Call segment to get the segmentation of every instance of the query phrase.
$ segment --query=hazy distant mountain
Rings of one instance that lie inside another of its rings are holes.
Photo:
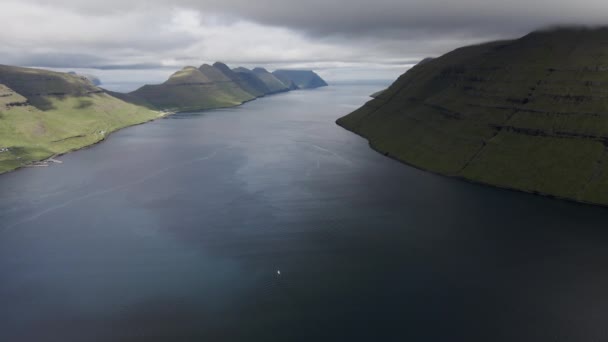
[[[92,84],[88,78],[78,75],[43,70],[0,65],[0,173],[61,153],[86,146],[104,139],[109,133],[123,127],[147,121],[157,117],[158,113],[147,108],[128,103],[113,96]]]
[[[175,73],[163,84],[155,85],[147,85],[127,95],[115,95],[135,103],[145,103],[159,109],[175,111],[182,111],[197,110],[235,106],[254,99],[261,96],[298,89],[293,82],[284,83],[265,69],[257,68],[250,70],[242,67],[231,69],[223,63],[217,62],[213,65],[205,64],[198,68],[192,67],[186,67]]]
[[[338,120],[339,124],[367,138],[375,149],[412,165],[443,174],[503,187],[594,203],[608,204],[608,64],[606,44],[608,40],[608,29],[561,29],[535,32],[517,40],[495,42],[458,49],[441,57],[418,64],[403,75],[388,89],[360,109]]]
[[[254,68],[251,72],[266,84],[266,86],[270,89],[271,93],[285,92],[290,90],[289,84],[285,84],[271,73],[266,70],[266,69],[257,67],[259,68]]]
[[[258,78],[250,73],[244,72],[238,72],[231,70],[226,64],[219,62],[212,64],[225,75],[232,80],[239,84],[244,90],[253,95],[257,97],[263,96],[269,94],[270,92],[269,88]]]
[[[286,85],[265,69],[257,68],[252,71],[245,69],[232,70],[222,62],[211,65],[204,64],[200,67],[186,67],[176,72],[164,83],[157,85],[146,85],[135,91],[127,94],[108,91],[94,85],[99,82],[94,76],[77,74],[73,72],[65,73],[0,65],[0,173],[61,153],[86,146],[102,140],[111,132],[120,128],[154,119],[163,114],[154,110],[173,111],[190,111],[235,106],[262,96],[298,88],[291,82]]]
[[[204,65],[199,68],[191,67],[186,67],[175,73],[164,83],[157,85],[146,85],[131,93],[134,97],[139,98],[159,109],[175,111],[201,110],[205,109],[236,106],[257,97],[245,91],[237,83],[226,76],[218,69],[209,65]]]
[[[310,70],[277,70],[272,73],[285,84],[294,84],[300,89],[309,89],[327,86],[328,84],[319,76],[314,72]]]

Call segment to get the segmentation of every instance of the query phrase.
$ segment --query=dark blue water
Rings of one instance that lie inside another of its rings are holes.
[[[62,157],[64,164],[47,168],[27,169],[0,176],[0,341],[493,341],[600,341],[608,339],[608,210],[473,185],[421,172],[374,153],[364,140],[334,125],[334,120],[361,105],[378,86],[342,86],[270,96],[237,108],[180,115],[120,131],[101,144]]]

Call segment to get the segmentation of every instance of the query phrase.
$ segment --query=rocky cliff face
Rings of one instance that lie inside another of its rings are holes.
[[[580,201],[608,205],[608,44],[608,29],[562,29],[532,33],[518,40],[497,42],[462,48],[416,66],[403,75],[388,89],[360,109],[338,120],[338,124],[367,138],[375,149],[415,166],[439,173],[497,186],[550,195]]]

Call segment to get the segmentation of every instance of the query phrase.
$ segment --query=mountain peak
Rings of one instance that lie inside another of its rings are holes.
[[[212,66],[208,64],[203,64],[199,69],[203,74],[211,80],[215,82],[223,82],[230,81],[230,77],[229,77],[219,68]]]
[[[209,80],[198,68],[191,66],[187,66],[171,75],[165,84],[177,84],[198,83],[202,83],[209,82]]]
[[[225,63],[218,61],[214,63],[213,66],[217,68],[223,68],[221,69],[225,68],[229,69],[229,68]]]

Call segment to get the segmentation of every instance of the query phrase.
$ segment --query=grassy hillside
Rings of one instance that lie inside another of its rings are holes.
[[[85,95],[92,92],[97,92],[101,90],[93,85],[86,77],[65,73],[53,72],[45,70],[19,67],[0,65],[0,83],[10,87],[14,91],[26,97],[50,95],[52,96],[71,95]]]
[[[266,69],[258,68],[251,70],[244,68],[231,69],[223,63],[217,62],[213,65],[204,64],[200,68],[186,67],[172,75],[167,81],[159,85],[147,85],[127,95],[114,94],[115,96],[135,104],[147,105],[160,110],[177,111],[191,111],[236,106],[261,96],[298,89],[292,80],[288,80],[284,83]],[[317,76],[311,71],[300,71],[307,77]]]
[[[0,66],[0,173],[4,172],[62,153],[98,142],[117,129],[151,120],[158,117],[158,113],[143,107],[127,103],[111,95],[96,87],[85,78],[79,76],[42,70],[4,66]]]
[[[199,110],[235,106],[265,95],[290,90],[267,70],[259,68],[252,71],[245,69],[233,71],[224,64],[216,63],[212,65],[203,65],[199,68],[187,67],[174,73],[167,81],[159,85],[147,85],[131,93],[125,94],[107,91],[94,85],[90,77],[71,73],[62,73],[36,69],[0,65],[0,173],[98,142],[117,129],[151,120],[162,115],[158,110],[165,112]]]
[[[201,68],[187,67],[175,73],[165,83],[158,85],[147,85],[131,93],[131,96],[162,110],[180,111],[201,110],[215,108],[235,106],[251,100],[257,97],[242,89],[239,84],[231,80],[215,67],[204,64]]]
[[[338,124],[367,138],[375,149],[415,166],[443,174],[493,185],[587,202],[608,205],[608,44],[608,29],[560,29],[532,33],[518,40],[497,42],[462,48],[416,66],[403,75],[389,88],[358,110],[338,120]]]
[[[310,89],[327,86],[328,84],[318,75],[314,72],[310,70],[278,70],[271,73],[275,76],[285,84],[295,84],[298,89]]]
[[[245,89],[247,89],[250,93],[255,94],[260,94],[259,96],[269,95],[273,93],[272,92],[265,82],[264,82],[251,72],[242,72],[234,71],[242,81],[242,83],[246,83]],[[251,90],[249,89],[254,88]]]
[[[231,69],[225,64],[217,62],[212,65],[223,73],[226,77],[235,82],[244,90],[250,94],[254,95],[256,97],[260,97],[270,93],[270,91],[264,82],[263,82],[253,74],[245,72],[236,72]]]
[[[289,91],[290,89],[289,85],[284,84],[284,83],[274,76],[274,75],[263,68],[255,68],[250,72],[254,75],[262,81],[263,81],[270,91],[270,93],[276,93]]]

